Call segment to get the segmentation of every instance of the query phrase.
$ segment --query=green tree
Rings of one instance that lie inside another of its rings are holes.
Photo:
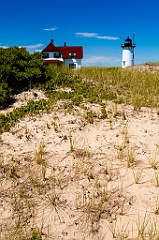
[[[0,95],[0,107],[5,107],[13,95],[37,86],[39,83],[43,83],[50,78],[50,76],[47,70],[47,66],[45,65],[43,59],[42,61],[41,53],[37,52],[30,54],[24,47],[20,48],[15,46],[16,47],[11,47],[6,49],[0,48]]]

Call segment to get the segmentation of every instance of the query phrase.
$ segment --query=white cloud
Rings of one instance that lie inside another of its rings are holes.
[[[54,31],[59,27],[56,27],[52,28],[45,28],[42,30],[49,31]]]
[[[120,64],[121,59],[117,58],[118,57],[106,56],[97,56],[99,55],[95,56],[94,55],[90,56],[86,58],[85,57],[82,61],[82,65],[85,66],[108,66],[112,65],[110,66],[114,65],[114,66],[118,64],[119,62]]]
[[[99,39],[110,40],[119,40],[119,38],[118,37],[108,36],[99,36],[99,35],[95,38]]]
[[[43,50],[38,49],[44,46],[44,44],[40,44],[42,43],[38,44],[25,46],[17,46],[20,48],[25,47],[23,48],[27,48],[25,49],[31,53],[36,52],[40,52]]]
[[[26,48],[27,51],[32,52],[36,52],[34,51],[39,52],[43,51],[42,50],[38,49],[44,46],[44,44],[39,43],[39,44],[24,46],[17,46],[20,48],[24,48],[22,47]],[[3,45],[2,46],[0,42],[0,48],[9,48],[9,46]]]
[[[42,47],[43,46],[45,45],[43,44],[34,44],[36,45],[32,45],[24,46],[24,48],[25,46],[28,51],[35,50],[38,48]]]
[[[95,39],[98,35],[95,33],[86,33],[82,32],[78,32],[74,34],[76,34],[76,36],[83,37],[87,37],[91,38],[95,37]]]
[[[5,49],[9,47],[5,45],[1,45],[0,48],[4,48]]]
[[[5,45],[1,45],[3,43],[0,43],[1,46],[0,47],[1,48],[7,48],[9,47]]]
[[[98,33],[92,33],[82,32],[79,32],[75,33],[77,37],[81,37],[92,38],[102,39],[107,40],[119,40],[119,38],[118,37],[110,36],[103,36],[96,34]]]

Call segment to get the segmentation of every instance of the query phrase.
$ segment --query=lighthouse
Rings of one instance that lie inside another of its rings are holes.
[[[131,40],[129,36],[125,39],[125,43],[121,45],[122,49],[122,68],[125,68],[129,66],[133,66],[134,64],[134,49],[136,46],[134,43],[134,33],[133,36],[133,41]]]

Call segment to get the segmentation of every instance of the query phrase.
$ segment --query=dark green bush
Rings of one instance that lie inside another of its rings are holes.
[[[42,83],[46,82],[46,80],[50,79],[50,73],[47,69],[47,67],[44,63],[44,62],[41,58],[41,53],[35,53],[31,54],[24,48],[15,47],[11,47],[6,49],[0,48],[0,107],[7,107],[10,102],[13,95],[37,86]]]
[[[9,88],[7,83],[5,82],[0,82],[0,108],[4,108],[6,107],[13,101],[11,93],[12,93],[11,89]]]

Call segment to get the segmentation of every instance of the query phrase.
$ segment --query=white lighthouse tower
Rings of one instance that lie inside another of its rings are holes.
[[[136,46],[129,37],[129,35],[126,40],[125,38],[125,43],[121,45],[122,49],[122,68],[126,68],[126,67],[134,65],[134,49]],[[134,34],[133,36],[133,42],[134,40]]]

